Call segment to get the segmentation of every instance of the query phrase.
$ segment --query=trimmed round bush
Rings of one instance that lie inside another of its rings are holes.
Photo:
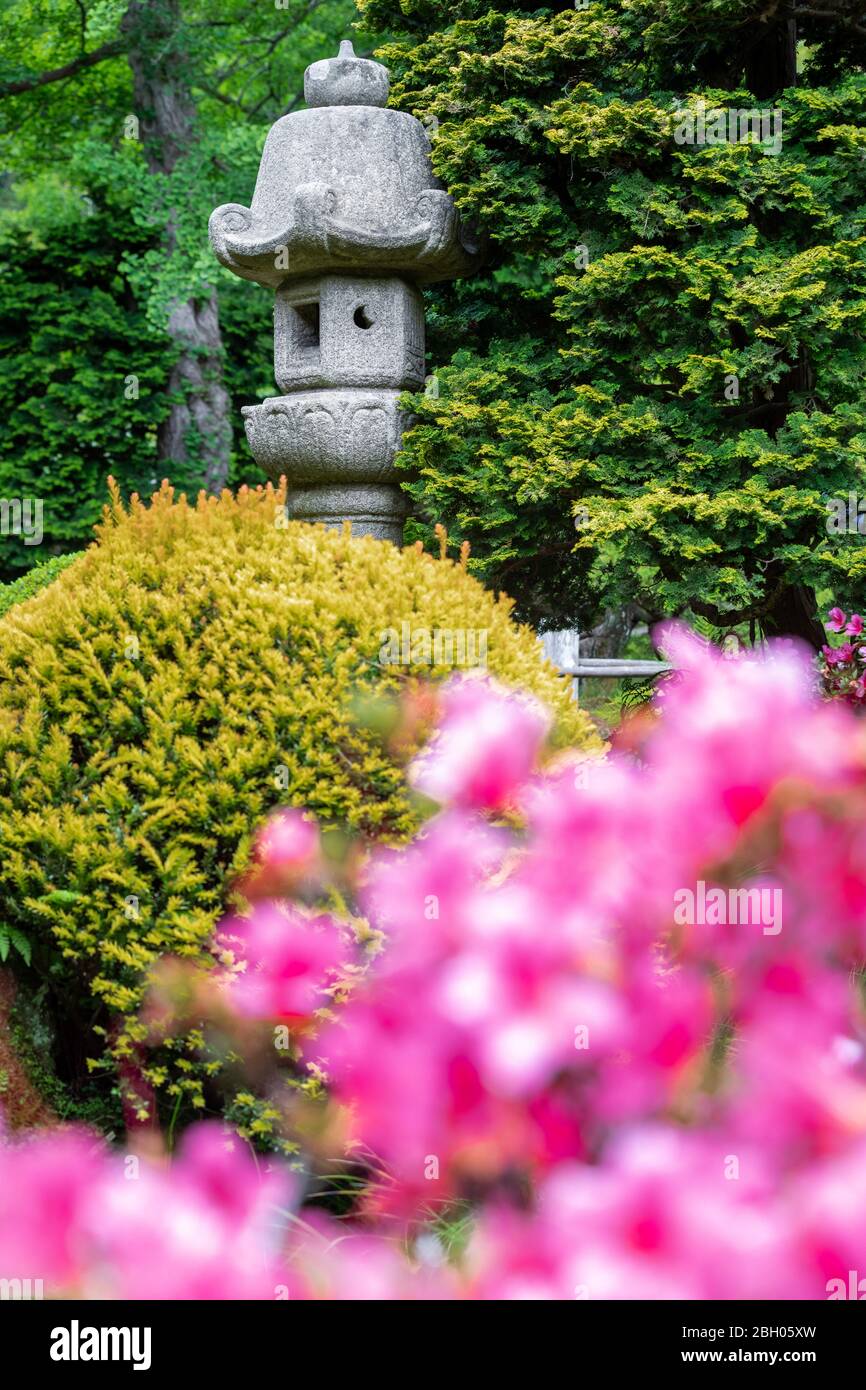
[[[94,543],[37,596],[12,608],[0,622],[0,922],[31,939],[34,963],[64,1009],[77,1002],[79,1028],[104,1030],[104,1046],[115,1064],[131,1054],[146,967],[161,953],[198,957],[224,907],[228,886],[248,862],[252,835],[270,811],[281,803],[307,807],[326,823],[343,823],[370,837],[393,840],[410,835],[420,812],[399,764],[374,730],[352,717],[359,698],[387,696],[411,675],[445,676],[446,665],[427,666],[423,633],[486,633],[487,669],[503,682],[526,687],[555,711],[554,745],[599,746],[591,723],[570,697],[569,683],[544,660],[534,633],[511,622],[510,601],[490,595],[460,565],[370,539],[286,521],[282,494],[269,488],[189,502],[165,484],[147,506],[135,497],[126,510],[115,490]],[[202,1076],[191,1047],[169,1067],[152,1067],[148,1078],[178,1100],[204,1105]],[[387,656],[404,655],[405,633],[422,664],[396,665]]]

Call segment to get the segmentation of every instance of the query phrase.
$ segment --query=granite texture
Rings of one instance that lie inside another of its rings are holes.
[[[472,272],[478,261],[478,246],[467,232],[451,200],[431,172],[429,136],[420,122],[407,113],[374,107],[352,106],[308,109],[280,118],[267,137],[251,207],[229,203],[213,211],[208,229],[217,259],[238,275],[275,289],[288,277],[338,269],[400,274],[423,284]]]
[[[304,77],[308,108],[280,118],[268,134],[251,205],[225,204],[211,214],[210,235],[216,257],[235,274],[275,290],[274,345],[275,378],[282,394],[243,411],[251,453],[272,478],[288,477],[290,515],[334,526],[349,518],[356,532],[400,542],[406,502],[394,481],[393,459],[408,421],[397,405],[401,390],[421,390],[425,381],[423,284],[470,273],[480,261],[480,249],[459,218],[451,198],[432,174],[429,137],[420,122],[409,114],[387,109],[388,75],[383,65],[354,56],[351,43],[343,42],[338,57],[310,65]]]
[[[389,91],[389,74],[384,66],[375,61],[357,58],[351,41],[342,41],[337,58],[313,63],[304,73],[304,97],[308,107],[358,106],[386,107]]]
[[[406,498],[395,485],[364,483],[344,483],[296,488],[291,494],[288,505],[291,519],[323,524],[332,529],[339,529],[347,519],[351,524],[353,535],[367,535],[396,544],[401,542],[406,509]]]
[[[291,282],[276,292],[274,328],[276,382],[283,391],[332,386],[381,386],[396,389],[420,390],[424,382],[424,305],[419,291],[401,279],[330,275]]]
[[[295,392],[268,399],[259,405],[242,408],[249,447],[257,462],[276,481],[284,474],[290,481],[309,482],[326,479],[380,481],[392,475],[394,457],[407,421],[398,407],[399,390],[340,388],[328,390]]]

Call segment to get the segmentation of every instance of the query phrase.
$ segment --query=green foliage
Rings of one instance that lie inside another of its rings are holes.
[[[765,624],[789,585],[831,586],[843,603],[862,586],[866,561],[859,537],[826,534],[826,499],[866,489],[866,37],[850,6],[824,7],[800,18],[799,81],[780,90],[767,46],[777,19],[755,0],[720,5],[712,0],[605,0],[582,9],[515,7],[468,0],[447,7],[407,0],[358,0],[365,23],[395,35],[377,54],[395,71],[391,102],[433,125],[433,163],[465,215],[487,232],[490,259],[482,276],[430,292],[430,343],[440,394],[412,401],[420,419],[402,451],[407,486],[424,517],[445,521],[454,537],[471,539],[475,573],[515,594],[522,614],[552,626],[590,621],[599,606],[635,600],[653,616],[693,609],[723,627],[753,617]],[[783,137],[777,154],[769,143],[678,144],[676,111],[697,111],[701,98],[711,107],[780,111]]]
[[[0,585],[0,619],[13,606],[24,601],[39,592],[56,578],[74,559],[74,555],[54,557],[39,563],[17,579],[5,585]]]
[[[151,493],[168,470],[175,485],[195,489],[199,484],[197,464],[165,466],[157,457],[157,428],[168,412],[167,386],[177,351],[162,327],[157,327],[159,291],[151,284],[143,266],[153,254],[154,230],[148,217],[131,205],[129,170],[141,172],[134,153],[96,162],[89,146],[71,171],[75,184],[46,177],[16,191],[16,205],[0,214],[0,404],[7,424],[0,442],[0,497],[43,499],[44,546],[55,553],[88,543],[101,513],[108,475],[115,476],[125,496]],[[220,309],[226,356],[226,383],[238,421],[241,407],[271,392],[272,337],[271,309],[265,296],[240,292],[226,272]],[[13,576],[33,562],[33,552],[20,537],[0,536],[0,574]],[[230,476],[233,483],[263,481],[238,429]]]
[[[0,233],[0,395],[5,426],[0,444],[0,496],[43,499],[45,545],[57,553],[86,542],[101,512],[107,473],[116,472],[127,489],[150,489],[156,482],[155,431],[164,406],[165,342],[155,341],[117,266],[123,250],[135,234],[129,222],[78,198],[41,206],[38,219],[6,217]],[[20,538],[7,536],[0,540],[0,565],[10,574],[33,562],[33,553]]]
[[[624,679],[619,693],[621,713],[629,713],[650,704],[657,693],[658,686],[662,677],[658,676]]]
[[[307,807],[328,824],[343,824],[373,840],[407,837],[419,823],[421,809],[405,783],[402,765],[370,724],[356,722],[351,709],[399,692],[409,674],[443,677],[446,667],[389,665],[380,655],[390,629],[486,630],[488,666],[503,682],[525,685],[552,706],[557,716],[555,743],[599,745],[589,720],[570,698],[568,683],[544,661],[534,634],[511,623],[509,601],[497,600],[459,566],[427,554],[285,521],[284,500],[270,488],[178,504],[166,484],[148,508],[135,498],[126,512],[117,493],[94,544],[28,603],[14,606],[0,622],[0,892],[5,930],[20,932],[34,943],[34,966],[57,1004],[102,1036],[112,1063],[129,1064],[145,1032],[136,1017],[148,968],[160,954],[202,960],[231,884],[248,862],[252,834],[272,808],[285,802]],[[144,1075],[173,1104],[203,1108],[207,1083],[221,1073],[220,1059],[200,1057],[202,1039],[193,1031],[153,1058]]]
[[[45,503],[46,546],[55,553],[89,541],[110,472],[125,494],[152,491],[166,475],[178,487],[197,489],[202,481],[199,440],[188,438],[188,462],[161,459],[158,430],[170,410],[169,383],[179,348],[166,329],[173,302],[205,301],[218,286],[223,350],[215,353],[229,393],[235,434],[228,479],[233,483],[263,481],[245,442],[239,408],[273,392],[271,303],[218,266],[207,242],[207,222],[214,205],[251,196],[266,130],[287,105],[300,103],[304,66],[334,49],[353,13],[350,0],[289,0],[284,4],[159,0],[136,6],[124,0],[0,0],[0,407],[6,426],[0,446],[0,497],[40,497]],[[182,79],[172,97],[192,110],[188,136],[170,175],[152,167],[146,135],[151,112],[136,109],[131,62],[158,62],[162,18],[167,18]],[[0,536],[0,577],[12,577],[33,560],[19,539]],[[111,46],[99,63],[20,92],[14,88],[71,65],[106,45]]]
[[[29,965],[32,957],[30,942],[23,932],[14,927],[8,927],[0,923],[0,962],[5,963],[8,959],[12,948],[21,956],[25,963]]]

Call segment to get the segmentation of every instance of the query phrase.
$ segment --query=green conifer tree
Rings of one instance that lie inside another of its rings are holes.
[[[866,22],[862,0],[779,0],[601,0],[536,7],[483,0],[358,0],[364,24],[385,36],[377,55],[392,67],[392,103],[421,116],[431,130],[434,165],[464,213],[487,233],[490,257],[483,275],[431,293],[428,318],[438,389],[414,403],[420,419],[402,454],[406,483],[422,515],[446,522],[453,537],[470,539],[476,572],[516,596],[523,616],[552,626],[590,622],[600,607],[635,601],[651,616],[691,612],[725,627],[751,619],[765,633],[795,633],[817,643],[815,588],[830,589],[844,603],[862,596],[866,549],[856,526],[842,530],[827,516],[830,499],[866,494]]]

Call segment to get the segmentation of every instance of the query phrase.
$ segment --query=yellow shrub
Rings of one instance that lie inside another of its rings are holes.
[[[497,601],[458,565],[417,552],[283,520],[282,497],[270,488],[186,503],[165,484],[148,507],[134,499],[127,512],[115,495],[94,544],[39,595],[9,611],[0,623],[0,922],[29,934],[56,986],[102,1004],[102,1023],[139,1006],[143,971],[161,952],[196,957],[224,906],[226,886],[246,863],[252,832],[276,804],[305,805],[327,822],[342,822],[367,835],[391,839],[411,834],[418,816],[400,768],[373,732],[352,722],[351,695],[394,691],[409,672],[378,661],[385,631],[412,628],[487,631],[487,667],[502,681],[528,687],[556,713],[555,744],[598,745],[590,723],[570,698],[567,684],[543,659],[535,636],[511,623],[508,600]],[[171,1084],[200,1104],[201,1082],[186,1066]],[[128,1034],[113,1040],[115,1057],[128,1046]],[[445,675],[416,665],[414,674]]]

